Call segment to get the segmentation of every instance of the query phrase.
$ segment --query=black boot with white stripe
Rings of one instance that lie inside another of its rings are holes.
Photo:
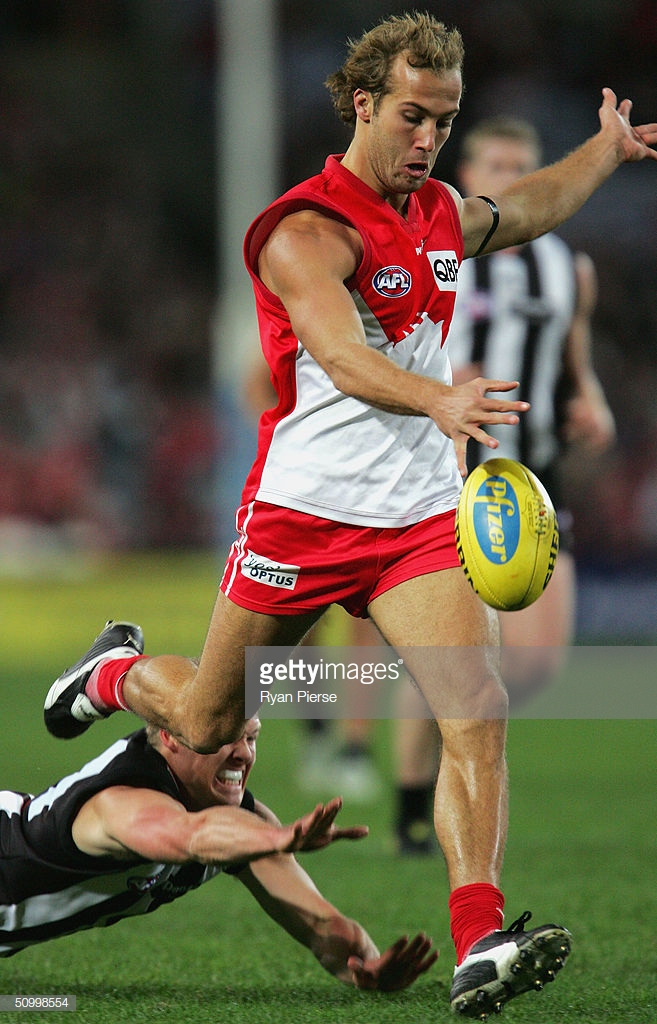
[[[475,944],[461,964],[455,970],[450,995],[451,1010],[463,1018],[485,1021],[491,1013],[500,1013],[504,1005],[513,998],[528,991],[540,991],[546,983],[553,981],[558,971],[562,969],[571,950],[571,936],[567,929],[551,923],[526,931],[524,926],[531,917],[531,913],[527,911],[506,930],[495,931]]]
[[[91,647],[76,664],[66,670],[52,685],[46,697],[44,708],[44,721],[49,732],[56,737],[66,739],[80,735],[95,721],[108,715],[97,710],[85,693],[85,686],[94,669],[101,661],[143,654],[144,644],[142,630],[138,625],[110,620],[94,641]]]

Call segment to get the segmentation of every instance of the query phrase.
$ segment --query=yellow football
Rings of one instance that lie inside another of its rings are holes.
[[[456,538],[459,557],[469,582],[485,603],[497,609],[509,611],[528,607],[542,594],[552,575],[558,554],[559,536],[557,519],[552,502],[545,488],[533,472],[518,462],[503,458],[493,458],[477,466],[466,478],[456,514]]]

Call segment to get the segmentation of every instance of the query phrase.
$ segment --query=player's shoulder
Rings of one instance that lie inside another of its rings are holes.
[[[241,807],[251,811],[269,823],[277,826],[280,825],[280,821],[274,812],[260,800],[256,799],[250,791],[245,790],[245,798],[242,802]],[[248,795],[248,802],[246,799]]]
[[[346,228],[352,227],[347,219],[331,208],[310,205],[302,208],[292,208],[285,212],[273,229],[270,236],[286,234],[320,238],[336,235],[343,235]]]
[[[454,185],[444,180],[432,177],[429,177],[418,194],[425,192],[429,192],[439,193],[442,195],[448,195],[453,201],[459,205],[463,202],[463,197]]]
[[[422,187],[415,193],[421,205],[433,205],[442,203],[454,209],[460,218],[463,209],[464,201],[463,197],[455,187],[447,182],[433,177],[429,177]]]
[[[300,273],[305,278],[310,267],[323,267],[344,279],[352,275],[362,258],[364,242],[359,231],[338,214],[310,209],[289,213],[275,225],[262,245],[259,256],[259,272],[265,284],[267,269],[274,280],[276,269],[291,270],[295,276]]]
[[[163,792],[179,800],[178,788],[164,758],[149,741],[146,729],[142,728],[123,738],[115,747],[115,756],[108,759],[103,771],[98,773],[98,781],[103,783],[104,787],[126,785],[141,788],[148,788]]]

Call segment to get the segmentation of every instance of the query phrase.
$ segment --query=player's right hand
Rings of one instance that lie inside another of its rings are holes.
[[[319,804],[310,812],[282,829],[289,834],[280,852],[307,852],[322,849],[339,839],[360,839],[366,837],[370,830],[365,826],[355,826],[339,828],[334,825],[334,821],[342,806],[342,798],[336,797],[325,804]]]

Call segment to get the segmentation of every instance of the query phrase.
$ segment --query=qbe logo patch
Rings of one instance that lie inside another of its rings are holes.
[[[241,565],[241,572],[243,576],[256,582],[273,587],[291,590],[295,588],[300,570],[300,566],[291,564],[283,564],[275,560],[257,554],[248,549],[247,554]]]
[[[436,283],[438,287],[441,291],[451,291],[455,292],[457,288],[458,272],[458,260],[454,250],[427,251],[426,255],[429,260]]]

